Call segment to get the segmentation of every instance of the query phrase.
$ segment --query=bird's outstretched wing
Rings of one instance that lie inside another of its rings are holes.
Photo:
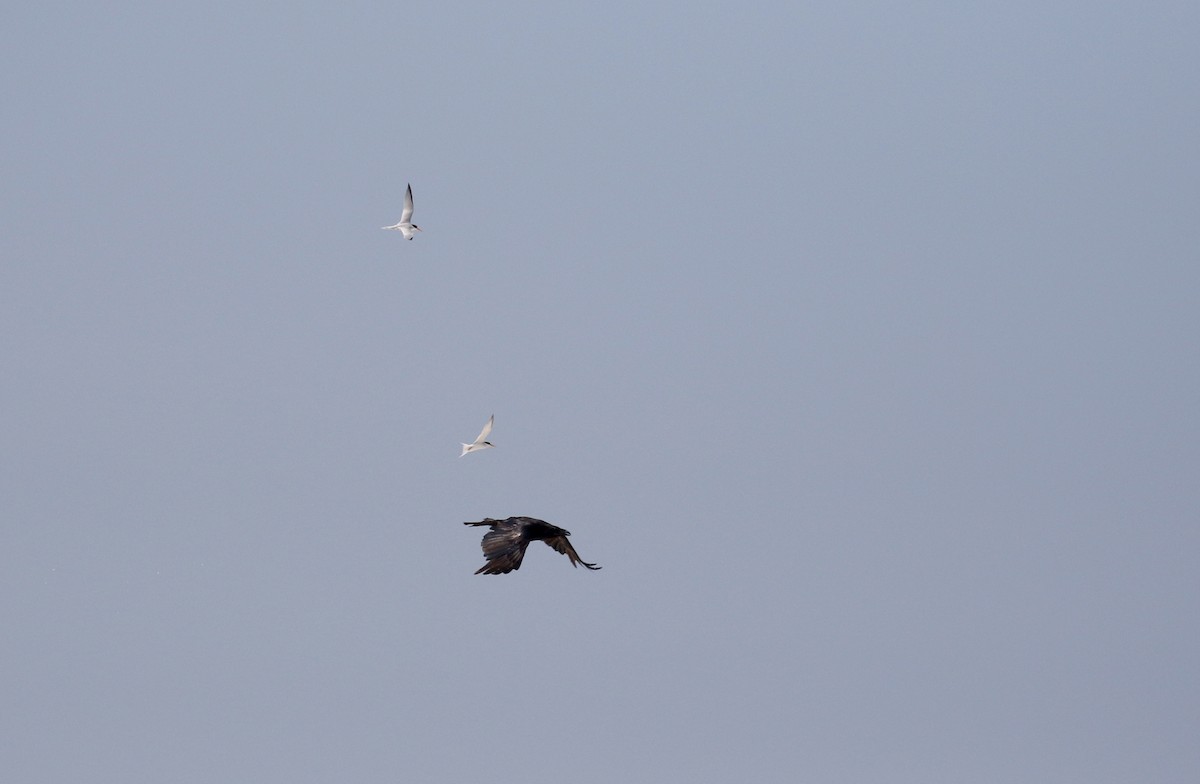
[[[487,563],[474,574],[505,574],[520,568],[528,543],[523,537],[519,527],[492,529],[482,539],[482,547]]]
[[[413,199],[411,185],[410,183],[407,188],[404,205],[400,222],[401,224],[410,223],[413,212]]]
[[[494,413],[485,425],[474,443],[476,444],[480,444],[486,441],[492,431],[494,422]]]
[[[580,564],[591,570],[598,570],[603,568],[595,564],[583,561],[570,543],[566,536],[555,536],[542,540],[549,546],[556,551],[562,554],[567,555],[574,567]]]

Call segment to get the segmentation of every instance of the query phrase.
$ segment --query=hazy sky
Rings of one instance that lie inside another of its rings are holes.
[[[1004,3],[9,3],[0,14],[0,208],[0,779],[25,784],[416,782],[1197,782],[1200,772],[1200,8],[1196,2]],[[529,514],[567,528],[591,573],[537,543],[516,574],[478,577],[480,532],[462,521]],[[406,182],[415,189],[417,239],[379,230],[398,220]],[[495,450],[457,457],[493,412]]]

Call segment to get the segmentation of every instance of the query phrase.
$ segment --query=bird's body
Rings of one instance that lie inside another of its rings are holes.
[[[415,232],[422,230],[410,221],[413,213],[413,201],[411,185],[410,183],[407,188],[404,206],[400,221],[394,225],[381,227],[386,230],[396,230],[401,232],[406,239],[412,240]]]
[[[494,423],[494,415],[492,415],[475,441],[470,444],[463,443],[460,457],[472,452],[494,447],[495,446],[486,440],[490,434]]]
[[[484,535],[481,544],[487,563],[474,574],[504,574],[519,569],[529,542],[540,540],[559,553],[567,555],[574,567],[580,564],[593,571],[602,568],[595,564],[582,561],[568,540],[570,532],[541,520],[518,516],[502,520],[489,518],[476,522],[465,522],[469,526],[490,526],[490,531]]]

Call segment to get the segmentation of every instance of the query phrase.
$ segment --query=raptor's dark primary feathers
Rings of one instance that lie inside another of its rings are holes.
[[[482,549],[488,562],[474,573],[479,574],[503,574],[519,569],[526,549],[530,542],[540,540],[561,554],[567,555],[574,567],[580,564],[591,570],[597,570],[602,567],[584,561],[580,558],[569,541],[570,532],[541,520],[528,517],[512,517],[502,520],[489,518],[476,522],[465,522],[470,526],[489,526],[490,530],[482,538]]]

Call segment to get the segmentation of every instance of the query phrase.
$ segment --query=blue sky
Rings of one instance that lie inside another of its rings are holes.
[[[861,4],[385,4],[31,5],[0,14],[4,122],[0,288],[0,622],[0,773],[21,782],[625,781],[630,782],[1196,781],[1200,472],[1200,319],[1197,8],[1187,3]],[[479,533],[463,520],[534,515],[566,528],[594,574],[537,544],[514,575],[480,577]],[[422,232],[410,243],[391,231],[410,182]],[[456,457],[494,412],[496,450]]]

